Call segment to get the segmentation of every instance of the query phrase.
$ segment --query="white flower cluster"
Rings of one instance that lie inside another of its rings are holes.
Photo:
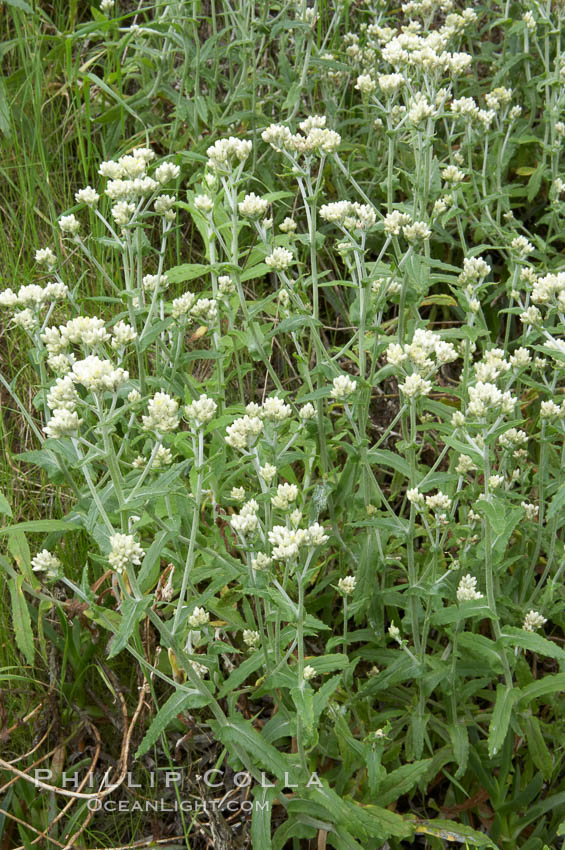
[[[276,247],[270,254],[265,257],[265,264],[275,271],[283,271],[289,268],[295,260],[291,251],[283,247]]]
[[[225,442],[233,448],[245,450],[251,447],[263,429],[263,423],[259,417],[246,415],[235,420],[226,430]]]
[[[142,286],[145,292],[153,292],[164,289],[168,286],[169,280],[166,274],[146,274],[142,279]]]
[[[220,173],[228,173],[235,169],[240,165],[245,162],[252,150],[252,141],[239,139],[232,136],[226,139],[220,139],[206,149],[208,158],[207,165],[213,172]]]
[[[136,148],[131,153],[116,160],[111,160],[101,163],[98,173],[108,180],[105,191],[106,196],[116,202],[112,209],[112,216],[118,225],[124,227],[129,224],[136,212],[140,200],[149,196],[154,197],[160,188],[178,177],[180,173],[180,167],[170,162],[164,162],[156,168],[153,177],[148,174],[149,165],[155,158],[155,152],[149,148]],[[155,211],[170,221],[173,217],[172,210],[175,200],[172,196],[160,195],[155,201]],[[94,193],[80,197],[86,203],[95,204]]]
[[[522,628],[527,631],[532,632],[536,629],[541,627],[547,622],[547,618],[543,617],[544,616],[534,610],[530,610],[525,616]]]
[[[172,301],[171,310],[171,314],[175,320],[186,322],[189,317],[202,322],[208,326],[212,325],[216,322],[218,313],[218,303],[212,298],[199,298],[197,301],[193,292],[188,291]]]
[[[102,359],[95,355],[90,355],[83,360],[74,363],[70,375],[73,381],[82,385],[88,390],[95,392],[109,391],[114,392],[121,386],[129,380],[129,373],[121,368],[115,368],[111,361]]]
[[[516,402],[509,391],[502,392],[494,383],[479,381],[473,386],[469,387],[469,404],[467,409],[469,414],[474,417],[481,418],[485,417],[491,412],[509,414],[513,412]]]
[[[210,617],[209,613],[202,607],[196,606],[191,614],[188,619],[188,624],[192,629],[197,629],[209,623]]]
[[[178,402],[169,395],[158,391],[148,403],[148,414],[142,417],[143,429],[157,432],[161,434],[174,430],[178,427]]]
[[[329,539],[324,530],[317,522],[305,529],[289,529],[285,526],[276,525],[268,534],[269,542],[273,545],[272,555],[275,560],[291,560],[297,556],[301,548],[307,546],[318,546],[324,544]]]
[[[32,570],[35,572],[42,572],[46,574],[47,578],[52,579],[57,578],[61,571],[62,565],[59,559],[45,548],[31,559]]]
[[[407,490],[406,496],[409,502],[413,504],[417,510],[424,510],[426,507],[441,517],[445,516],[446,512],[451,509],[452,501],[450,497],[438,490],[438,493],[426,496],[416,487]]]
[[[425,329],[415,329],[411,343],[402,345],[397,343],[391,343],[387,348],[385,353],[389,364],[399,367],[405,372],[408,365],[415,373],[428,375],[442,366],[455,360],[459,356],[453,344],[443,340],[439,334]],[[412,382],[409,386],[415,387],[420,385],[416,382]]]
[[[357,386],[356,382],[347,375],[341,375],[333,379],[333,384],[330,396],[337,401],[341,401],[349,398],[355,391]]]
[[[239,213],[243,216],[253,218],[262,218],[266,213],[270,202],[252,193],[245,196],[243,201],[239,202],[238,207]]]
[[[511,363],[506,360],[504,349],[494,348],[486,351],[481,361],[476,362],[473,366],[475,376],[478,381],[489,382],[494,382],[500,376],[507,372],[511,369]]]
[[[382,50],[382,59],[396,68],[415,68],[430,72],[447,73],[451,76],[459,75],[467,71],[471,64],[472,58],[470,54],[460,52],[450,53],[446,48],[449,40],[457,27],[446,23],[438,29],[430,31],[423,36],[407,28],[389,40]]]
[[[399,210],[395,210],[392,212],[387,214],[384,218],[383,225],[385,234],[389,236],[399,236],[404,227],[410,225],[412,220],[409,214],[400,212]]]
[[[211,420],[214,416],[217,408],[217,404],[205,394],[201,394],[199,398],[190,404],[185,406],[184,411],[185,416],[189,421],[193,422],[196,428],[200,428]]]
[[[556,273],[551,273],[542,277],[537,279],[533,287],[531,295],[531,299],[534,304],[555,307],[561,311],[565,311],[565,272],[561,271]]]
[[[289,154],[297,153],[307,155],[315,154],[320,156],[326,154],[334,153],[338,148],[341,142],[341,137],[337,132],[326,129],[326,116],[311,116],[298,124],[302,133],[292,134],[288,127],[278,124],[272,124],[262,132],[262,139],[276,151],[283,151]]]
[[[341,201],[322,205],[320,209],[320,217],[326,221],[336,224],[346,230],[359,230],[364,231],[368,230],[374,226],[376,222],[376,214],[374,208],[367,204],[362,204],[355,202]]]
[[[282,422],[290,418],[292,414],[292,410],[291,406],[287,404],[278,396],[273,396],[266,398],[262,405],[252,402],[246,406],[246,413],[251,416],[259,418],[273,423]]]
[[[492,268],[480,257],[473,257],[471,258],[465,258],[463,262],[463,271],[459,276],[458,281],[463,284],[474,283],[480,282],[488,275]]]
[[[241,509],[239,514],[233,514],[230,519],[230,525],[235,531],[243,535],[248,534],[255,531],[258,525],[258,519],[257,514],[259,506],[255,499],[251,499],[244,504]]]
[[[461,578],[456,593],[457,600],[461,602],[464,601],[468,601],[482,598],[482,594],[476,590],[477,579],[469,574],[467,574]]]
[[[278,485],[277,490],[277,494],[270,499],[273,507],[286,510],[292,502],[296,501],[298,497],[298,488],[296,484],[283,483]]]
[[[338,588],[343,595],[347,596],[351,595],[354,591],[356,586],[357,580],[355,576],[349,575],[345,577],[338,580]]]
[[[20,287],[17,293],[8,288],[0,292],[0,307],[8,308],[12,313],[12,321],[16,325],[31,333],[40,327],[40,313],[42,309],[53,305],[53,303],[67,298],[69,293],[66,285],[61,282],[52,282],[43,287],[36,284],[31,284]],[[23,309],[17,310],[18,307]]]
[[[110,544],[111,550],[108,559],[109,563],[116,571],[121,573],[129,565],[140,565],[145,555],[144,550],[133,535],[118,533],[110,537]]]
[[[259,632],[255,630],[245,629],[243,632],[243,640],[245,644],[249,647],[255,647],[259,645],[261,639]]]

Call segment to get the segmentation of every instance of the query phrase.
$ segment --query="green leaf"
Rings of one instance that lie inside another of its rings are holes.
[[[82,527],[68,520],[47,520],[38,520],[28,521],[5,527],[0,529],[0,535],[7,534],[14,531],[41,532],[64,531],[78,531]]]
[[[469,844],[479,847],[483,847],[487,846],[496,849],[494,842],[485,834],[473,829],[466,825],[457,823],[453,821],[444,819],[434,819],[426,821],[417,821],[415,828],[415,833],[421,835],[430,835],[448,841]]]
[[[480,600],[471,600],[448,606],[435,612],[431,618],[431,622],[435,625],[442,625],[459,622],[466,618],[477,617],[494,619],[494,616],[488,607],[484,599]]]
[[[251,841],[253,847],[261,848],[261,850],[271,850],[272,846],[271,833],[272,833],[271,824],[272,804],[275,793],[275,789],[259,786],[255,786],[253,793],[256,802],[253,807],[253,811],[251,827]]]
[[[478,656],[486,661],[494,673],[498,674],[502,673],[502,664],[500,655],[496,648],[496,644],[485,636],[468,632],[463,632],[458,636],[457,645],[458,654],[461,655],[461,649],[465,649],[472,655]]]
[[[558,673],[560,674],[548,675],[522,688],[520,699],[520,703],[527,705],[533,700],[549,695],[565,691],[565,673]]]
[[[283,780],[285,772],[293,777],[293,762],[286,756],[281,753],[273,746],[267,743],[261,735],[252,725],[250,721],[237,717],[230,717],[226,723],[220,724],[214,721],[210,724],[220,741],[226,746],[235,745],[244,749],[249,755],[251,762],[268,771],[277,779]]]
[[[552,757],[545,742],[540,723],[538,717],[531,715],[526,715],[523,719],[528,747],[528,751],[531,756],[534,763],[539,770],[546,781],[550,780],[552,775],[554,766]]]
[[[170,281],[174,283],[190,281],[208,274],[213,267],[205,264],[192,263],[176,266],[167,270],[167,276]]]
[[[219,691],[218,696],[219,699],[224,697],[231,693],[241,686],[244,681],[253,673],[262,666],[265,660],[263,654],[257,651],[237,667],[229,676],[223,684]]]
[[[453,749],[453,757],[458,766],[455,776],[457,778],[464,775],[467,768],[469,753],[469,740],[466,726],[460,723],[449,725],[448,729]]]
[[[500,749],[506,737],[510,722],[513,706],[520,695],[520,690],[516,688],[509,688],[502,684],[497,685],[496,701],[489,728],[488,743],[489,758],[493,758]]]
[[[8,539],[8,549],[22,575],[31,583],[33,579],[33,573],[31,565],[31,555],[28,543],[24,533],[20,530],[12,530]]]
[[[410,468],[408,462],[401,456],[390,451],[375,449],[368,450],[367,457],[372,465],[389,467],[399,472],[408,478],[410,475]]]
[[[0,492],[0,514],[4,514],[11,518],[13,516],[11,508],[5,496]]]
[[[168,726],[183,710],[203,707],[211,701],[212,697],[207,698],[196,690],[181,689],[173,693],[160,709],[152,722],[135,755],[137,759],[144,755],[153,745]]]
[[[140,600],[134,599],[130,597],[125,597],[122,601],[120,610],[121,618],[119,627],[117,632],[113,637],[109,653],[107,658],[113,658],[124,648],[132,635],[138,623],[145,615],[147,608],[152,601],[151,597],[146,597]]]
[[[554,495],[549,506],[547,513],[547,521],[552,519],[565,508],[565,483],[562,483]]]
[[[35,649],[30,614],[22,588],[24,576],[18,576],[14,579],[9,579],[8,584],[10,592],[12,612],[12,619],[17,647],[21,652],[29,665],[33,665],[34,661]]]
[[[501,637],[502,642],[507,645],[514,646],[518,646],[545,656],[560,660],[565,662],[565,651],[559,646],[541,635],[534,632],[529,632],[519,628],[506,626]]]
[[[24,0],[3,0],[6,4],[14,7],[33,15],[35,13],[32,7]]]
[[[380,806],[387,806],[398,800],[398,798],[412,790],[419,781],[425,777],[433,763],[432,759],[422,759],[409,764],[403,765],[390,773],[383,779],[379,785],[378,794],[378,801]]]

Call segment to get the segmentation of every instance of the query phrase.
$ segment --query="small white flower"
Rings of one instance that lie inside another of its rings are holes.
[[[233,448],[242,449],[247,449],[254,443],[256,438],[263,431],[263,423],[258,417],[246,415],[234,421],[226,430],[227,435],[224,441]]]
[[[183,319],[188,315],[195,301],[195,296],[192,292],[188,291],[181,296],[173,300],[172,305],[172,315],[174,319]]]
[[[399,641],[400,633],[400,629],[392,622],[388,629],[388,635],[395,640]]]
[[[133,327],[122,320],[116,323],[112,329],[112,340],[111,342],[112,348],[117,349],[125,346],[137,338],[137,333]]]
[[[539,514],[539,507],[532,503],[522,501],[521,506],[524,510],[528,520],[532,521],[536,520]]]
[[[452,503],[452,499],[440,491],[436,494],[425,497],[426,505],[428,509],[437,513],[440,515],[444,515],[446,511],[450,510]]]
[[[306,665],[304,668],[303,672],[303,676],[304,680],[308,681],[313,678],[317,675],[315,669],[310,665]]]
[[[192,613],[188,619],[188,623],[190,627],[196,629],[209,623],[210,618],[210,614],[202,607],[195,607]]]
[[[55,410],[47,425],[43,429],[46,435],[51,438],[58,438],[64,436],[75,435],[83,421],[78,415],[77,411],[72,411],[62,408]]]
[[[237,501],[242,501],[245,497],[245,491],[244,487],[233,487],[230,492],[230,497]]]
[[[201,394],[198,400],[196,400],[189,405],[185,406],[184,411],[186,418],[193,421],[196,427],[198,428],[209,422],[214,416],[217,408],[217,404],[205,394]]]
[[[277,494],[271,498],[272,506],[283,510],[287,509],[290,503],[295,501],[298,497],[298,488],[296,484],[283,483],[278,485]]]
[[[75,388],[71,377],[67,376],[62,378],[58,378],[47,394],[46,404],[51,410],[62,409],[74,411],[79,398]]]
[[[527,631],[532,632],[536,629],[541,627],[547,622],[547,618],[544,618],[540,613],[533,610],[530,610],[526,615],[523,624],[522,628]]]
[[[363,74],[358,76],[355,87],[355,89],[359,90],[363,95],[369,95],[373,93],[376,89],[377,84],[373,78],[368,74]]]
[[[239,213],[244,216],[257,219],[265,215],[269,206],[269,202],[253,193],[250,193],[245,196],[243,201],[239,202],[238,207]]]
[[[272,559],[264,553],[260,552],[256,554],[256,556],[251,558],[251,565],[253,570],[258,570],[260,571],[265,569],[272,563]]]
[[[284,403],[283,400],[276,396],[267,398],[263,404],[259,414],[262,418],[272,422],[283,421],[289,418],[292,414],[291,406]]]
[[[284,221],[279,225],[279,229],[284,233],[294,233],[297,229],[297,223],[293,219],[289,217],[285,217]]]
[[[323,526],[316,522],[308,527],[305,532],[305,541],[311,546],[317,546],[322,545],[327,542],[329,538],[325,531]]]
[[[167,287],[169,282],[168,278],[166,274],[147,274],[142,279],[142,283],[143,289],[147,292],[154,292],[158,289],[163,289]]]
[[[35,253],[35,259],[37,263],[46,265],[50,270],[54,268],[57,263],[57,259],[54,253],[51,248],[47,247],[42,249],[38,249]]]
[[[258,631],[247,629],[243,630],[243,640],[245,644],[249,647],[255,647],[259,645],[260,641],[260,635]]]
[[[75,200],[79,203],[83,203],[89,206],[93,206],[99,201],[100,196],[92,187],[88,186],[80,190],[75,193]]]
[[[170,449],[160,445],[158,449],[154,458],[153,465],[153,469],[158,469],[170,465],[173,461],[173,457]]]
[[[313,419],[316,415],[316,411],[314,406],[309,402],[300,408],[299,413],[300,418],[304,421]]]
[[[214,324],[217,318],[218,308],[216,301],[212,299],[204,298],[199,298],[191,309],[191,315],[195,318],[200,319],[208,325]]]
[[[106,390],[114,392],[121,386],[129,380],[129,373],[121,368],[115,368],[109,360],[102,360],[98,357],[94,355],[90,355],[83,360],[75,362],[73,365],[71,375],[74,382],[82,384],[87,390],[94,392],[98,392]]]
[[[356,586],[357,581],[356,577],[349,575],[344,578],[340,578],[338,582],[338,588],[343,594],[345,596],[351,595],[354,591]]]
[[[423,509],[425,505],[425,496],[416,488],[411,488],[407,490],[406,496],[409,502],[414,504],[417,509]]]
[[[18,326],[30,333],[37,329],[39,324],[36,316],[29,307],[14,314],[12,321],[13,325]]]
[[[477,579],[469,574],[467,574],[460,579],[456,594],[457,601],[468,601],[482,598],[482,594],[476,590]]]
[[[282,247],[277,247],[265,259],[266,265],[275,270],[280,271],[288,269],[293,262],[293,253],[287,249]]]
[[[194,205],[199,211],[207,214],[211,213],[214,208],[214,202],[210,196],[204,194],[200,194],[194,197]]]
[[[108,557],[109,564],[118,572],[122,572],[127,565],[140,565],[145,555],[144,551],[133,535],[118,533],[110,537],[110,541],[111,551]]]
[[[271,464],[267,463],[262,467],[259,468],[259,474],[264,480],[269,485],[277,473],[277,468]]]
[[[33,572],[45,572],[48,578],[54,579],[58,576],[62,568],[62,564],[58,558],[46,549],[44,549],[35,555],[31,562]]]
[[[220,295],[229,295],[235,292],[236,288],[235,284],[232,279],[229,275],[222,275],[218,277],[218,290]]]
[[[155,176],[159,183],[163,185],[177,178],[180,173],[180,166],[174,164],[169,162],[163,162],[155,171]]]
[[[154,210],[159,215],[163,215],[167,221],[174,221],[174,213],[173,209],[176,203],[176,198],[170,195],[163,194],[156,198],[154,204]]]
[[[60,228],[63,233],[68,233],[72,235],[76,235],[80,229],[80,224],[73,213],[68,215],[62,216],[59,220],[59,224]]]
[[[429,394],[432,388],[432,382],[415,373],[406,377],[406,378],[403,384],[399,384],[399,389],[403,394],[409,398],[413,398]]]
[[[347,399],[350,396],[356,391],[356,382],[347,375],[341,375],[333,379],[333,387],[330,393],[331,397],[337,400]]]
[[[143,429],[150,430],[162,433],[174,430],[178,427],[178,402],[166,393],[158,392],[150,400],[148,404],[148,415],[142,416]]]
[[[414,221],[413,223],[404,225],[402,229],[404,235],[408,242],[426,241],[431,236],[431,230],[424,221]]]

